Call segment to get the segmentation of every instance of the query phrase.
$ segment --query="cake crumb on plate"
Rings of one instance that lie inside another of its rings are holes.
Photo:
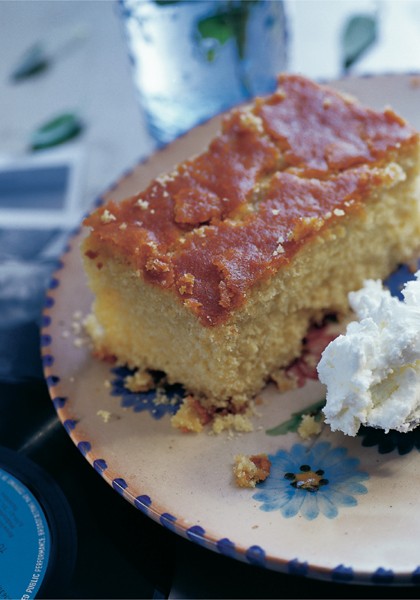
[[[258,482],[264,481],[269,476],[271,467],[271,462],[266,454],[261,454],[248,456],[241,454],[235,456],[235,462],[233,467],[233,471],[236,485],[239,487],[254,488]]]

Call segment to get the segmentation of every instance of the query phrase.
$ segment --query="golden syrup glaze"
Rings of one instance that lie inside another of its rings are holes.
[[[225,322],[232,312],[243,305],[248,291],[257,283],[269,278],[290,261],[301,246],[347,214],[363,209],[365,196],[371,191],[385,184],[391,185],[392,173],[381,168],[403,147],[417,144],[417,133],[389,109],[381,113],[369,110],[335,92],[299,76],[282,75],[276,93],[266,99],[258,98],[252,107],[233,109],[223,120],[221,131],[202,154],[177,166],[173,173],[153,181],[144,192],[118,203],[111,201],[84,220],[92,230],[86,242],[86,255],[96,261],[97,253],[91,248],[105,248],[141,273],[146,281],[173,291],[204,325],[212,326]]]
[[[385,158],[391,149],[412,139],[415,133],[401,117],[388,108],[381,113],[362,106],[351,98],[310,82],[302,77],[285,75],[280,78],[280,86],[277,92],[267,99],[257,99],[255,113],[262,119],[265,130],[283,151],[286,165],[291,167],[295,166],[308,176],[321,176],[354,167],[361,164],[377,162]]]

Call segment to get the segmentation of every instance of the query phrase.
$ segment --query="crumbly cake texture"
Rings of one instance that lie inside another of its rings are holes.
[[[271,466],[271,462],[266,454],[261,454],[249,456],[241,454],[235,456],[233,470],[234,478],[236,486],[247,488],[255,488],[256,484],[265,480],[270,474]]]
[[[253,431],[252,417],[256,415],[254,401],[250,401],[233,411],[230,407],[217,406],[212,398],[199,398],[189,395],[184,400],[181,406],[176,413],[171,419],[171,424],[176,428],[186,433],[191,432],[200,433],[207,425],[211,424],[211,431],[217,435],[223,431],[243,433]]]
[[[416,252],[420,235],[420,216],[418,194],[419,136],[403,119],[388,108],[380,112],[363,107],[355,100],[297,75],[281,75],[276,93],[229,112],[223,119],[220,132],[200,154],[175,166],[172,172],[154,179],[144,191],[119,203],[110,201],[84,220],[90,230],[81,247],[89,283],[94,293],[92,331],[97,357],[110,357],[131,367],[165,371],[169,383],[181,382],[195,399],[216,411],[242,414],[252,398],[274,373],[297,357],[309,326],[330,312],[341,316],[348,311],[348,291],[359,289],[367,278],[383,278]]]
[[[307,414],[303,414],[301,420],[301,421],[297,430],[298,435],[303,439],[307,440],[321,433],[323,425],[322,424],[321,419],[317,420],[313,415]]]

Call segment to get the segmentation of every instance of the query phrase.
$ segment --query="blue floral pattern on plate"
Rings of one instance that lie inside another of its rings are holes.
[[[387,434],[384,430],[361,426],[361,427],[357,435],[363,437],[362,446],[369,447],[377,446],[378,452],[381,454],[386,454],[391,452],[396,449],[401,456],[409,453],[415,448],[420,452],[420,428],[417,428],[412,431],[405,433],[391,430]]]
[[[121,397],[121,406],[125,408],[132,408],[134,412],[147,411],[156,419],[160,419],[167,414],[172,415],[176,413],[179,408],[185,393],[183,387],[177,384],[173,385],[165,384],[163,378],[163,374],[158,372],[153,373],[155,385],[152,389],[142,392],[135,392],[131,391],[126,387],[125,382],[126,378],[133,375],[135,371],[124,366],[111,369],[115,377],[111,382],[111,395]]]
[[[357,505],[356,495],[367,493],[367,488],[360,482],[369,478],[368,474],[358,470],[359,459],[348,457],[346,448],[340,447],[332,447],[329,442],[320,442],[309,448],[302,444],[295,444],[289,451],[281,449],[274,455],[270,455],[271,467],[270,477],[258,486],[260,491],[253,495],[254,499],[262,502],[260,509],[264,511],[280,511],[284,517],[289,518],[300,514],[310,521],[322,514],[329,519],[335,518],[338,514],[338,508],[344,506],[349,507]]]

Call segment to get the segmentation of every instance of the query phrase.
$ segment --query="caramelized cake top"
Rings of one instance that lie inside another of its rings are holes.
[[[157,178],[142,192],[119,203],[111,201],[98,209],[84,221],[92,229],[84,253],[94,261],[98,256],[97,248],[119,257],[151,283],[171,289],[204,325],[212,326],[226,321],[231,312],[244,304],[248,290],[258,282],[268,278],[289,262],[300,247],[334,221],[363,208],[365,195],[379,186],[389,186],[404,177],[401,167],[388,165],[404,147],[409,148],[418,144],[418,134],[390,109],[378,112],[365,108],[346,96],[299,76],[284,75],[279,78],[279,87],[271,97],[257,99],[252,105],[232,110],[223,118],[221,130],[203,153],[178,165],[172,173]]]

